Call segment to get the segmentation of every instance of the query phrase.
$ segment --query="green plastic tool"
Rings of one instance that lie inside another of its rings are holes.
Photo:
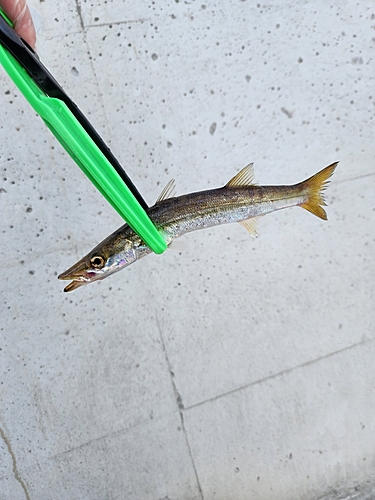
[[[11,22],[0,9],[0,62],[10,77],[25,97],[69,154],[100,192],[120,215],[155,253],[159,254],[165,251],[166,243],[146,213],[147,205],[142,197],[119,163],[92,126],[74,103],[67,95],[49,72],[40,61],[37,55],[25,41],[21,39],[13,29]]]

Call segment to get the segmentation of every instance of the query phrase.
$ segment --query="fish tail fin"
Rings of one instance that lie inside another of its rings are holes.
[[[326,188],[330,178],[339,162],[335,162],[325,168],[313,176],[301,183],[300,185],[307,196],[307,200],[300,205],[300,206],[323,220],[327,220],[327,215],[322,206],[326,206],[326,204],[323,193]]]

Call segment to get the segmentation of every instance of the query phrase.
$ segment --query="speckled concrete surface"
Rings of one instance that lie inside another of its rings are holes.
[[[151,205],[169,179],[175,177],[179,194],[223,185],[243,166],[253,160],[259,184],[281,184],[298,182],[334,161],[341,160],[327,194],[329,222],[320,221],[301,209],[292,209],[265,217],[259,228],[259,238],[254,240],[237,224],[191,234],[182,240],[187,249],[150,257],[104,281],[65,295],[56,277],[122,223],[70,159],[4,73],[0,70],[0,131],[2,279],[0,294],[0,500],[89,500],[93,499],[214,500],[374,499],[375,469],[375,348],[374,289],[375,181],[373,128],[375,10],[372,2],[239,2],[98,2],[31,2],[38,30],[38,48],[43,60],[101,134]]]

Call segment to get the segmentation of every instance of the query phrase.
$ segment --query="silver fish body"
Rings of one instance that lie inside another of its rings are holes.
[[[147,213],[164,238],[168,246],[175,239],[187,233],[201,229],[234,222],[242,223],[251,234],[255,235],[255,222],[257,218],[278,210],[294,206],[301,206],[321,218],[326,220],[326,214],[321,205],[325,205],[322,193],[337,164],[336,162],[304,182],[290,186],[258,186],[253,183],[252,164],[243,169],[223,187],[184,195],[171,198],[171,192],[174,186],[171,182],[154,205],[148,209]],[[103,279],[153,252],[129,226],[125,224],[95,247],[91,252],[69,269],[60,275],[58,279],[73,280],[64,290],[71,291],[85,284]]]
[[[264,215],[280,209],[298,205],[303,202],[303,196],[297,190],[290,194],[290,186],[269,186],[265,187],[253,186],[245,188],[236,188],[224,186],[224,187],[216,189],[193,193],[165,200],[154,205],[148,212],[155,225],[165,236],[167,242],[189,232],[228,223],[239,222]],[[273,196],[270,198],[271,191]]]

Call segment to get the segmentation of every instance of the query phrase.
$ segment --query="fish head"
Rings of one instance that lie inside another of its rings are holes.
[[[84,285],[103,279],[129,265],[137,260],[137,251],[132,241],[126,240],[122,242],[121,250],[117,250],[111,245],[99,245],[88,254],[67,270],[59,275],[57,279],[64,280],[72,280],[64,289],[65,292],[70,292]]]

